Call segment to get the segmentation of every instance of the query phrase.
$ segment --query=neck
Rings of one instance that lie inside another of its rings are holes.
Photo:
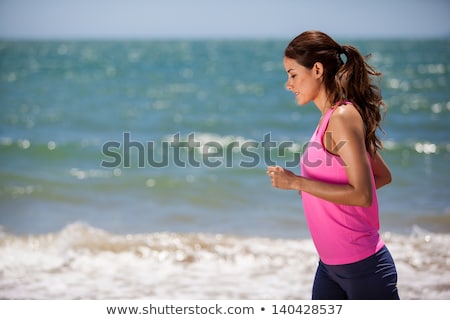
[[[325,94],[321,94],[323,95],[318,95],[318,96],[315,100],[314,98],[314,103],[319,110],[322,114],[323,115],[332,107],[334,106],[334,103],[329,101]]]

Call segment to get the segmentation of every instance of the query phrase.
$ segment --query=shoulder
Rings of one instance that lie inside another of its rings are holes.
[[[327,141],[324,141],[326,149],[331,152],[330,150],[335,150],[337,146],[343,146],[343,142],[347,147],[343,148],[339,148],[339,152],[335,153],[342,157],[344,153],[351,152],[357,154],[364,154],[363,149],[365,149],[364,138],[364,126],[362,118],[354,105],[350,103],[336,107],[330,117],[326,132],[331,139]]]
[[[329,121],[329,129],[334,131],[338,130],[353,129],[364,129],[364,126],[362,118],[360,114],[356,108],[352,103],[348,103],[337,107],[332,114]]]

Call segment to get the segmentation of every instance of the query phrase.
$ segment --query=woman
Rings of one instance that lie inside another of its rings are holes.
[[[341,46],[326,34],[318,31],[307,31],[294,38],[285,49],[284,66],[288,76],[287,89],[293,92],[300,106],[313,101],[322,114],[316,130],[302,156],[300,176],[279,166],[269,167],[267,171],[274,188],[298,190],[302,198],[306,218],[311,235],[320,258],[312,290],[312,299],[399,299],[397,287],[397,274],[394,262],[379,233],[379,216],[376,189],[391,182],[390,171],[378,152],[382,145],[376,134],[381,118],[381,109],[384,105],[379,89],[372,82],[372,78],[382,76],[376,70],[367,64],[357,49],[347,45]]]

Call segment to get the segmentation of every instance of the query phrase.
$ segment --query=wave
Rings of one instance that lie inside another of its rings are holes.
[[[222,234],[193,233],[189,234],[169,233],[115,234],[80,223],[73,223],[58,232],[38,235],[15,235],[2,230],[0,237],[0,297],[4,299],[309,299],[317,258],[313,243],[308,239],[289,239],[254,237],[244,237]],[[415,226],[409,235],[386,233],[383,236],[396,262],[399,275],[399,290],[402,299],[450,299],[450,276],[448,272],[450,261],[450,234],[434,234]]]

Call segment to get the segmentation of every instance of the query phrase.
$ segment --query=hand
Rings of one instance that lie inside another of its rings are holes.
[[[299,177],[295,175],[292,171],[285,169],[279,166],[269,166],[266,172],[269,177],[270,177],[271,181],[273,187],[281,189],[290,190],[295,189],[295,182]]]

